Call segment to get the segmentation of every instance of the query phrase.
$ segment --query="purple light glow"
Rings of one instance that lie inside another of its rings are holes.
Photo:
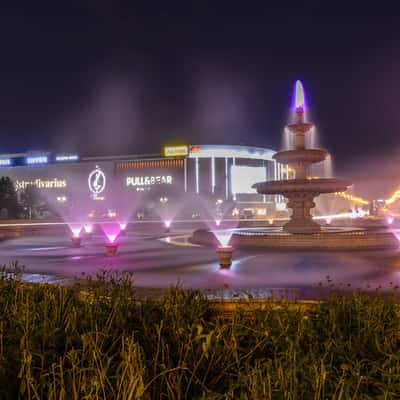
[[[85,233],[89,234],[92,233],[93,229],[93,226],[90,224],[86,224],[85,223],[84,228]]]
[[[330,218],[326,218],[326,220],[325,220],[327,225],[330,225],[332,221],[332,219]]]
[[[108,240],[111,244],[115,243],[116,240],[121,231],[120,226],[118,223],[110,223],[108,224],[102,224],[101,226],[104,233]]]
[[[73,237],[78,238],[80,237],[80,232],[81,234],[82,227],[81,225],[71,224],[70,226],[69,224],[70,231],[71,229],[72,235]]]
[[[299,79],[295,82],[295,86],[293,92],[293,100],[292,98],[293,109],[295,110],[298,108],[302,108],[305,112],[306,106],[306,102],[304,88],[302,83]]]
[[[112,244],[114,243],[118,235],[119,234],[112,234],[108,233],[110,234],[106,234],[108,241]]]
[[[394,217],[390,216],[388,216],[387,218],[387,222],[390,226],[394,221]]]
[[[127,223],[121,223],[120,221],[119,225],[122,232],[123,231],[126,229],[127,225]]]
[[[170,228],[172,221],[171,220],[167,220],[163,222],[165,223],[164,224],[166,228]]]
[[[304,108],[305,104],[304,97],[304,91],[302,83],[300,80],[297,80],[296,82],[295,95],[295,104],[296,108],[300,107]]]
[[[225,276],[229,276],[233,275],[229,268],[219,268],[218,270],[218,274]],[[223,284],[226,285],[228,284]]]
[[[394,230],[393,232],[395,237],[398,241],[399,243],[400,241],[400,232],[398,230]]]
[[[214,234],[218,241],[222,247],[227,247],[232,235],[232,232],[228,231],[213,231]]]
[[[216,226],[220,226],[221,222],[221,220],[220,219],[216,219],[215,222]]]

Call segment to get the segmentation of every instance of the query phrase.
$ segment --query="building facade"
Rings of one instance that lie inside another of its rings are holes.
[[[197,207],[195,198],[228,203],[239,210],[252,209],[255,214],[264,215],[284,207],[283,199],[279,196],[265,196],[257,194],[252,185],[257,182],[267,180],[286,179],[288,169],[277,163],[272,157],[276,153],[272,150],[258,147],[213,145],[187,145],[164,147],[164,154],[110,156],[106,157],[81,157],[75,154],[53,154],[42,152],[0,155],[0,174],[11,178],[19,195],[30,186],[35,187],[47,202],[56,209],[62,207],[74,209],[80,207],[86,210],[97,209],[118,209],[134,204],[135,211],[158,207],[160,202],[172,204],[188,199],[193,208]]]

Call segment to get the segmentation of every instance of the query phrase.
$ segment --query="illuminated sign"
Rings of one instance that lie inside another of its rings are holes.
[[[89,189],[95,199],[96,198],[98,194],[102,193],[104,191],[106,184],[106,177],[103,171],[97,166],[96,167],[89,175],[88,178],[88,183]]]
[[[55,159],[57,162],[74,161],[78,161],[79,159],[78,155],[57,155],[55,158]]]
[[[15,183],[15,187],[17,191],[26,189],[29,186],[33,186],[39,189],[53,189],[64,188],[67,186],[67,182],[65,179],[61,179],[55,178],[47,180],[46,179],[36,178],[38,179],[26,180],[16,180]]]
[[[160,184],[172,184],[173,182],[173,177],[169,175],[165,176],[145,176],[127,177],[126,180],[126,186],[148,186]]]
[[[0,166],[10,166],[11,164],[11,159],[0,159]]]
[[[199,145],[193,145],[191,146],[190,147],[190,153],[198,153],[202,150],[201,149]]]
[[[167,157],[172,157],[187,156],[189,152],[188,146],[186,145],[182,145],[178,146],[165,146],[164,149],[164,155]]]
[[[40,155],[42,156],[30,156],[26,158],[26,163],[30,165],[35,164],[44,164],[48,163],[48,157],[46,156]]]

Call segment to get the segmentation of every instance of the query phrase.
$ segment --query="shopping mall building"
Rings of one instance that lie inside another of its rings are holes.
[[[85,157],[74,154],[55,154],[39,152],[0,155],[0,175],[10,177],[14,183],[18,193],[22,193],[28,186],[33,186],[50,202],[72,203],[78,205],[83,198],[91,200],[97,204],[107,204],[108,199],[132,199],[144,213],[149,206],[161,201],[176,202],[188,198],[195,209],[196,198],[205,198],[231,204],[238,210],[261,216],[286,208],[282,197],[260,195],[251,187],[255,182],[288,178],[288,169],[273,159],[274,151],[266,148],[243,146],[205,145],[181,145],[179,146],[166,146],[163,150],[163,154],[141,155],[128,155],[97,157]]]

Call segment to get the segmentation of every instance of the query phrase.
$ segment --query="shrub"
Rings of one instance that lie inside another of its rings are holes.
[[[357,292],[347,297],[333,294],[324,302],[306,312],[295,310],[286,302],[278,309],[267,302],[265,308],[249,315],[239,311],[225,318],[216,313],[201,292],[183,289],[179,286],[172,288],[159,300],[137,299],[130,275],[104,274],[93,280],[88,278],[86,284],[69,287],[25,284],[4,270],[0,277],[0,399],[13,399],[255,399],[396,398],[400,392],[399,319],[394,298],[370,297]]]

